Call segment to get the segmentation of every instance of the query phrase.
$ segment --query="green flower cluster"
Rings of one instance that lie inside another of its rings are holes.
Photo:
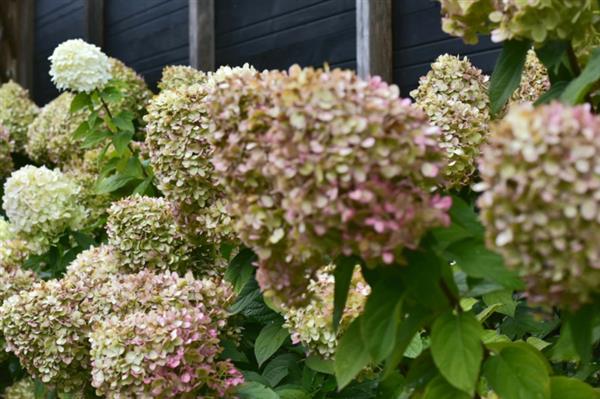
[[[458,0],[439,0],[441,4],[443,17],[442,26],[443,30],[450,34],[461,37],[468,43],[475,44],[478,40],[478,34],[492,34],[492,40],[498,42],[510,39],[525,39],[540,43],[549,39],[568,39],[573,41],[576,49],[583,50],[588,37],[591,33],[596,31],[598,22],[595,14],[600,10],[600,4],[594,0],[532,0],[528,1],[518,0],[474,0],[470,1]]]
[[[39,111],[38,107],[30,100],[28,92],[15,82],[10,81],[0,86],[0,125],[7,129],[15,152],[23,153],[25,144],[27,140],[27,131],[28,127],[33,121]]]
[[[447,223],[450,199],[432,194],[430,188],[440,183],[440,171],[443,166],[443,154],[438,144],[440,130],[428,124],[424,113],[399,96],[398,88],[386,84],[376,77],[361,81],[352,71],[303,69],[295,65],[288,72],[270,71],[258,73],[250,69],[229,75],[209,86],[206,102],[209,113],[214,166],[230,202],[229,206],[239,237],[259,254],[258,281],[268,294],[278,294],[287,301],[301,300],[307,283],[305,276],[326,262],[325,257],[354,253],[359,254],[370,263],[393,263],[400,255],[403,247],[415,247],[423,234],[430,227]]]
[[[522,74],[519,88],[515,91],[509,100],[508,107],[513,106],[511,105],[527,102],[533,103],[539,99],[539,97],[550,89],[551,84],[546,67],[541,62],[538,58],[534,50],[530,49],[527,54],[526,60]]]
[[[70,113],[70,106],[75,94],[68,92],[64,92],[57,97],[42,108],[39,114],[29,127],[27,135],[27,141],[25,149],[29,157],[33,160],[40,163],[50,163],[57,166],[62,166],[80,157],[83,151],[81,148],[81,143],[74,139],[72,135],[79,125],[87,119],[87,111],[82,110],[74,114]]]
[[[334,330],[332,323],[334,298],[335,279],[333,274],[335,266],[329,265],[318,270],[315,275],[310,281],[307,289],[311,299],[307,305],[299,307],[284,307],[282,312],[285,320],[284,327],[289,329],[293,343],[301,343],[309,354],[316,354],[326,359],[332,358],[335,353],[338,339],[354,319],[360,315],[370,292],[370,288],[361,275],[360,267],[356,267],[352,276],[346,304],[338,329]]]
[[[181,229],[187,233],[193,241],[203,244],[218,244],[224,240],[232,240],[232,221],[226,210],[226,201],[221,188],[217,184],[213,166],[211,162],[212,149],[208,141],[208,134],[206,114],[206,106],[203,102],[206,92],[206,85],[197,84],[190,86],[183,86],[176,90],[164,90],[151,101],[146,117],[146,142],[152,166],[157,178],[158,187],[169,201],[173,203],[176,220]],[[166,72],[179,71],[179,67],[164,70]],[[174,78],[169,75],[163,77],[164,82]],[[182,71],[188,71],[182,67]],[[205,75],[201,75],[205,81]]]
[[[4,393],[4,399],[36,399],[35,390],[35,383],[33,379],[27,377],[20,380],[7,388]]]
[[[209,398],[236,397],[233,389],[244,381],[243,377],[229,360],[216,360],[222,350],[214,322],[203,307],[199,306],[131,313],[123,318],[113,317],[101,323],[90,336],[92,364],[92,384],[97,390],[97,394],[112,398],[134,397],[145,398],[157,397],[164,398],[198,397]]]
[[[11,154],[12,150],[12,144],[8,130],[1,125],[0,126],[0,179],[7,177],[12,171],[14,166]]]
[[[4,188],[3,207],[10,221],[12,230],[29,244],[33,253],[40,254],[46,251],[49,246],[56,241],[65,230],[79,228],[86,215],[86,209],[78,203],[81,188],[58,170],[50,170],[44,166],[38,167],[27,165],[13,173],[6,182]]]
[[[503,255],[507,265],[517,270],[525,277],[531,302],[555,305],[576,306],[591,300],[600,290],[600,203],[597,193],[600,186],[600,119],[591,113],[589,106],[567,107],[557,103],[536,108],[529,104],[513,107],[491,134],[489,144],[483,151],[479,169],[483,181],[480,188],[484,191],[478,202],[489,245]]]
[[[180,231],[174,220],[171,204],[163,198],[154,198],[135,195],[113,203],[109,209],[108,214],[107,227],[108,241],[124,258],[124,269],[134,272],[146,268],[157,270],[164,270],[183,271],[189,268],[193,246]]]
[[[109,104],[110,111],[115,115],[122,111],[132,112],[136,120],[141,121],[142,116],[146,111],[146,107],[153,94],[147,86],[143,78],[134,71],[119,60],[114,58],[110,58],[111,72],[113,79],[117,82],[118,88],[122,95],[120,99],[113,103]]]
[[[438,57],[432,65],[428,74],[420,79],[419,87],[409,94],[415,99],[417,105],[426,113],[432,123],[441,129],[440,146],[444,150],[447,157],[447,164],[443,171],[445,182],[448,188],[460,187],[471,183],[476,169],[476,161],[480,153],[480,147],[488,135],[490,116],[488,90],[488,76],[484,75],[481,70],[473,66],[466,57],[462,59],[446,54]]]
[[[157,84],[158,88],[162,91],[179,89],[197,84],[203,84],[206,79],[206,74],[191,67],[179,65],[175,65],[171,66],[167,66],[163,68],[161,80]]]

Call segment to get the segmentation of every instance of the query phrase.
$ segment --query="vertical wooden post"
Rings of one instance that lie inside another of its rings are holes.
[[[104,0],[85,0],[85,33],[87,41],[100,47],[104,46]]]
[[[189,61],[191,66],[200,70],[207,71],[213,71],[215,68],[215,19],[214,0],[189,0]]]
[[[17,43],[17,77],[20,84],[31,91],[33,88],[33,83],[34,73],[33,69],[34,47],[35,4],[35,0],[21,0],[18,12],[19,16],[18,21],[19,26],[15,29],[18,31]]]
[[[386,81],[390,82],[393,78],[392,53],[392,0],[356,0],[357,26],[357,64],[358,74],[362,77],[366,77],[370,75],[379,75]]]

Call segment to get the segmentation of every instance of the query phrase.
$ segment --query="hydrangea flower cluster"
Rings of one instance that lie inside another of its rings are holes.
[[[106,216],[107,211],[113,200],[110,194],[98,193],[96,189],[96,183],[101,171],[101,164],[100,159],[101,149],[93,149],[85,152],[81,158],[74,159],[68,164],[64,166],[63,171],[66,176],[82,188],[79,195],[80,203],[88,212],[87,220],[90,222],[85,225],[93,224],[101,218]]]
[[[109,241],[122,255],[125,260],[124,267],[130,271],[137,271],[143,268],[162,270],[184,270],[189,267],[190,257],[193,247],[183,234],[179,230],[174,220],[171,204],[163,198],[154,198],[135,195],[113,203],[108,212],[107,231]]]
[[[35,383],[33,379],[27,377],[27,378],[22,379],[10,386],[5,389],[4,396],[5,399],[36,399],[35,390]]]
[[[241,239],[259,254],[259,282],[264,290],[272,290],[288,300],[302,299],[307,282],[305,276],[315,271],[317,265],[325,263],[324,256],[358,253],[370,263],[392,263],[398,258],[403,247],[415,247],[427,228],[448,223],[449,198],[431,194],[429,189],[440,182],[440,171],[443,166],[443,153],[438,145],[439,129],[428,124],[424,113],[405,100],[400,100],[397,86],[389,86],[377,77],[362,81],[352,71],[303,69],[295,65],[287,73],[275,71],[259,73],[249,70],[227,76],[210,86],[206,101],[211,122],[211,141],[215,148],[213,163],[227,194],[236,229]]]
[[[67,392],[79,390],[89,379],[89,351],[86,336],[87,322],[83,314],[78,309],[78,304],[85,292],[70,291],[58,280],[37,282],[31,289],[9,297],[0,308],[0,324],[6,340],[8,350],[15,353],[28,373],[46,383],[56,384]]]
[[[216,360],[222,350],[219,344],[218,333],[211,319],[202,307],[183,308],[130,313],[123,318],[113,317],[104,322],[90,335],[92,364],[92,383],[99,395],[104,395],[108,398],[139,397],[158,397],[165,398],[190,397],[213,397],[217,398],[234,397],[234,388],[243,382],[243,375],[227,360]]]
[[[232,240],[232,221],[226,210],[226,202],[222,189],[218,186],[211,161],[212,149],[208,140],[208,133],[206,117],[206,107],[203,102],[206,92],[206,85],[197,84],[187,87],[182,87],[177,90],[164,90],[150,102],[145,120],[147,124],[146,129],[146,141],[152,166],[157,178],[158,187],[174,206],[174,212],[178,224],[193,240],[202,244],[219,244],[222,240]],[[164,76],[163,82],[174,77]]]
[[[0,217],[0,242],[2,242],[10,239],[13,238],[13,234],[11,231],[10,227],[10,223],[4,219],[5,218]]]
[[[88,43],[81,39],[72,39],[64,42],[57,46],[49,59],[51,63],[50,68],[50,73],[53,82],[59,90],[70,90],[76,92],[84,92],[89,93],[96,89],[102,89],[112,77],[111,70],[111,64],[108,57],[103,53],[99,47]]]
[[[12,171],[14,166],[13,161],[11,155],[12,148],[12,144],[9,133],[7,129],[0,125],[0,179],[7,177]]]
[[[333,273],[335,266],[329,265],[318,270],[313,279],[309,282],[308,289],[311,298],[307,306],[297,307],[284,307],[283,314],[285,320],[284,327],[290,331],[293,344],[301,343],[310,355],[314,353],[326,359],[333,358],[338,340],[348,326],[363,310],[370,288],[361,275],[360,268],[356,267],[352,276],[346,304],[337,332],[333,328],[332,324],[335,280]]]
[[[117,80],[122,97],[117,102],[109,104],[109,108],[114,115],[122,111],[128,111],[133,113],[137,120],[145,113],[146,106],[153,94],[147,86],[142,76],[138,75],[132,68],[127,67],[124,63],[117,59],[110,57],[109,61],[111,68],[111,74],[113,79]]]
[[[503,255],[507,265],[519,271],[526,280],[531,302],[575,306],[589,301],[600,289],[600,254],[597,243],[600,238],[600,204],[598,194],[600,187],[600,162],[597,156],[600,152],[600,119],[592,114],[588,105],[572,107],[554,103],[536,108],[529,104],[513,107],[502,121],[495,127],[488,146],[484,149],[479,168],[484,192],[478,201],[489,245]]]
[[[428,74],[420,79],[419,87],[409,94],[416,100],[416,105],[423,109],[432,123],[441,129],[440,145],[445,151],[448,161],[443,173],[446,185],[450,188],[471,184],[476,168],[476,161],[480,153],[480,147],[487,137],[490,118],[488,87],[489,78],[479,69],[473,66],[468,59],[445,54],[438,57],[432,65]]]
[[[11,237],[4,240],[0,240],[0,267],[6,270],[10,271],[21,267],[24,262],[30,254],[28,246],[26,242],[17,238]]]
[[[547,39],[572,39],[576,42],[584,40],[587,35],[597,22],[594,16],[600,9],[599,3],[592,0],[534,0],[530,1],[512,0],[475,0],[471,1],[455,0],[439,0],[441,4],[443,17],[442,26],[443,30],[450,34],[461,37],[468,43],[475,44],[478,40],[477,34],[492,34],[492,40],[498,42],[510,39],[527,39],[539,43]]]
[[[175,65],[167,66],[163,68],[161,80],[156,84],[161,91],[169,90],[173,90],[190,86],[197,84],[203,84],[206,79],[206,74],[203,72],[189,66]]]
[[[515,104],[527,102],[533,103],[539,99],[539,97],[550,89],[551,84],[546,67],[541,62],[536,55],[534,50],[530,49],[527,54],[526,60],[521,78],[521,82],[519,88],[514,92],[509,101],[509,107]]]
[[[0,126],[2,126],[8,131],[13,151],[22,153],[26,142],[28,126],[32,123],[39,111],[38,107],[30,100],[28,92],[15,82],[10,81],[0,86]]]
[[[86,210],[77,202],[81,188],[70,180],[59,170],[50,170],[44,166],[38,167],[27,165],[13,173],[6,182],[4,188],[3,207],[10,221],[13,231],[26,240],[34,253],[41,254],[68,228],[75,230],[79,227],[86,215]]]
[[[75,94],[68,92],[61,94],[56,98],[43,107],[40,113],[29,127],[27,135],[27,143],[25,147],[27,153],[32,160],[41,163],[50,163],[57,166],[62,166],[80,157],[83,151],[79,142],[74,139],[72,135],[79,125],[87,119],[87,111],[82,110],[74,114],[70,113],[70,106]]]

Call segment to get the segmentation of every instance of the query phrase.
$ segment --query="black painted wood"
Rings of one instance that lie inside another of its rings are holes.
[[[258,69],[284,69],[295,63],[305,66],[322,66],[325,62],[334,67],[356,68],[356,11],[355,0],[296,0],[292,1],[270,0],[215,0],[216,60],[216,65],[240,65],[248,61]]]
[[[439,2],[431,0],[393,0],[394,74],[394,82],[399,85],[403,96],[408,96],[409,91],[415,88],[418,84],[419,77],[424,75],[429,71],[431,63],[440,55],[446,53],[468,57],[474,65],[482,69],[485,73],[490,73],[500,52],[500,45],[492,43],[488,37],[483,37],[477,45],[467,45],[463,43],[462,39],[449,36],[441,30],[441,19]]]
[[[51,81],[49,74],[50,64],[48,58],[56,46],[65,40],[84,37],[84,0],[36,0],[35,5],[35,23],[34,44],[35,48],[34,63],[34,77],[33,94],[35,101],[42,106],[57,96],[58,92]]]
[[[189,61],[188,16],[188,0],[137,0],[133,1],[113,0],[105,0],[105,50],[107,54],[119,59],[142,75],[151,87],[155,87],[156,83],[160,78],[162,69],[165,65],[182,64],[188,65]]]

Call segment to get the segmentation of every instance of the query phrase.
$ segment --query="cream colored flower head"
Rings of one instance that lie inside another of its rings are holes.
[[[108,56],[102,52],[100,48],[86,42],[81,39],[72,39],[62,43],[57,47],[49,58],[51,62],[50,74],[54,83],[59,90],[71,90],[77,92],[84,92],[88,93],[96,89],[103,88],[112,77],[111,72],[111,66]]]

